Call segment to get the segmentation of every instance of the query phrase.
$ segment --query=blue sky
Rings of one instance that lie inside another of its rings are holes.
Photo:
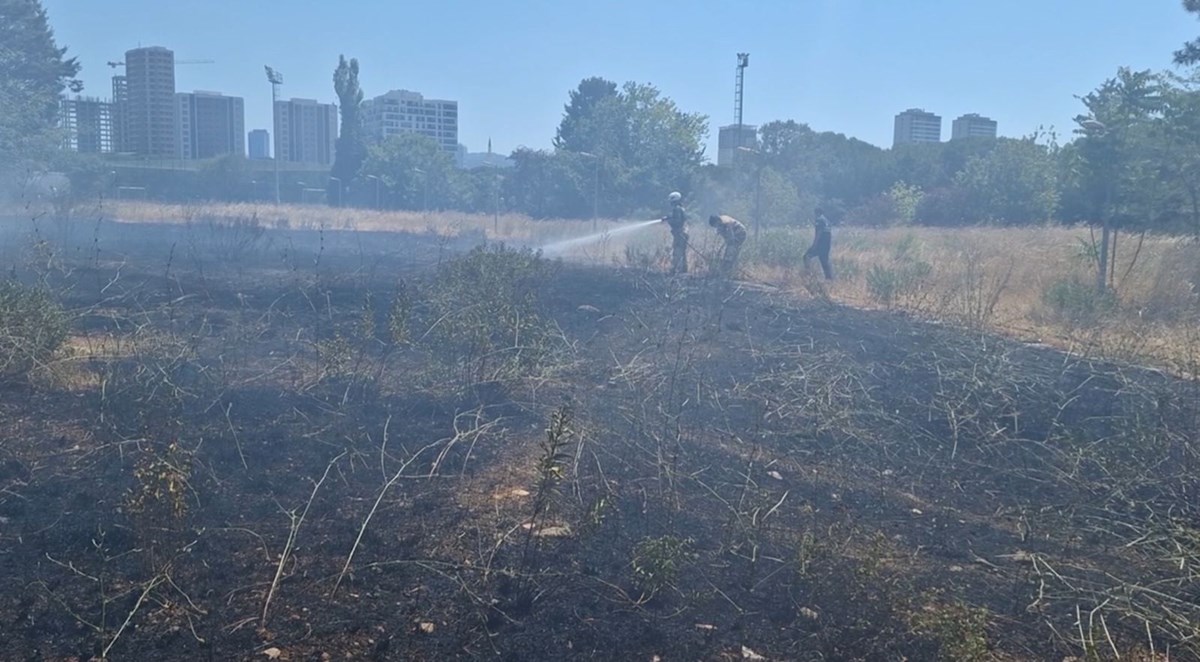
[[[1200,33],[1200,23],[1184,11],[1179,0],[840,0],[679,1],[621,0],[594,2],[567,0],[350,0],[314,2],[288,0],[43,0],[59,42],[82,61],[86,94],[109,97],[111,69],[104,63],[139,45],[159,45],[174,49],[177,59],[212,59],[216,63],[177,66],[178,90],[214,90],[246,98],[246,129],[270,126],[270,92],[262,67],[270,63],[286,76],[281,95],[335,101],[330,78],[340,52],[360,59],[362,84],[367,97],[402,88],[460,102],[460,140],[473,151],[485,150],[489,136],[500,153],[519,146],[548,147],[570,89],[586,76],[653,83],[686,110],[710,115],[710,157],[715,157],[716,126],[732,123],[735,52],[750,52],[744,119],[750,124],[789,118],[889,147],[894,113],[917,106],[943,115],[943,139],[953,118],[970,111],[996,118],[1001,135],[1027,135],[1040,125],[1053,126],[1066,138],[1080,106],[1073,95],[1087,93],[1122,66],[1167,70],[1173,51]]]

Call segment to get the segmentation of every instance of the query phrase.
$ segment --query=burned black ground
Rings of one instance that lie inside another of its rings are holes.
[[[467,247],[431,238],[299,233],[241,244],[209,230],[165,230],[130,253],[76,242],[74,253],[35,243],[18,276],[49,283],[77,314],[73,355],[0,394],[0,621],[10,659],[210,659],[652,659],[931,659],[1026,659],[1171,651],[1178,660],[1195,654],[1197,542],[1194,489],[1200,388],[1150,370],[1107,364],[893,315],[796,300],[765,287],[559,264],[525,289],[545,325],[535,348],[518,340],[496,351],[536,358],[491,372],[497,361],[431,344],[443,323],[428,301],[439,266]],[[547,427],[556,412],[570,418],[555,458],[546,457]],[[404,334],[393,334],[398,301],[412,304]]]

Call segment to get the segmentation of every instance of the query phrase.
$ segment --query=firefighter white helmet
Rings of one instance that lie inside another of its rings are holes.
[[[682,195],[678,192],[671,192],[668,197],[669,201],[673,203],[681,201]]]

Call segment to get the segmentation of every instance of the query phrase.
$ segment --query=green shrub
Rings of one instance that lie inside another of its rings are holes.
[[[918,260],[900,261],[891,266],[871,265],[866,276],[868,292],[872,299],[889,307],[919,291],[932,273],[932,266],[928,263]]]
[[[634,546],[632,564],[636,582],[644,597],[648,599],[658,593],[661,589],[674,584],[677,580],[682,569],[696,555],[691,551],[692,541],[674,536],[669,535],[655,538],[644,538]]]
[[[1094,285],[1077,278],[1063,278],[1055,281],[1044,291],[1042,300],[1053,318],[1061,322],[1076,325],[1083,325],[1097,322],[1103,316],[1115,310],[1117,306],[1116,298],[1109,292],[1098,292]]]
[[[866,282],[869,296],[877,302],[889,307],[902,303],[913,304],[932,274],[932,265],[919,258],[921,245],[914,235],[909,234],[898,240],[894,247],[890,264],[872,264],[866,275]]]
[[[501,246],[477,247],[466,255],[442,264],[428,290],[429,331],[425,335],[437,354],[462,370],[461,376],[467,384],[515,376],[541,364],[551,349],[552,324],[540,314],[540,290],[551,278],[553,265],[529,249],[511,249]]]
[[[68,329],[68,316],[50,293],[42,289],[27,287],[12,281],[0,281],[0,382],[25,377],[32,369],[48,360],[65,342]]]
[[[758,238],[748,242],[742,254],[743,261],[748,264],[776,267],[795,268],[803,265],[803,256],[811,244],[810,234],[799,228],[771,228],[763,230]]]

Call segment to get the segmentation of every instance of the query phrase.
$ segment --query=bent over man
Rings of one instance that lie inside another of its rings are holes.
[[[746,227],[742,223],[730,216],[721,214],[709,216],[709,223],[724,241],[724,247],[720,267],[722,275],[729,276],[733,275],[741,249],[747,237]]]
[[[672,207],[670,214],[660,219],[669,225],[672,236],[672,261],[671,274],[685,274],[688,270],[687,262],[688,234],[686,229],[687,215],[682,203],[682,195],[678,192],[671,192],[668,197]]]

